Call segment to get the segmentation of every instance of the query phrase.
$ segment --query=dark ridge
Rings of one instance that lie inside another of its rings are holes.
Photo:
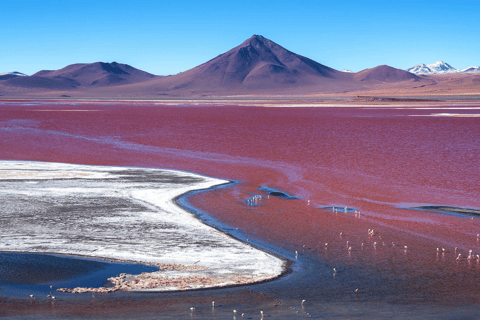
[[[354,213],[359,209],[355,208],[346,206],[324,206],[320,207],[317,208],[321,209],[326,210],[334,212],[343,213]]]
[[[0,80],[7,80],[13,78],[19,77],[19,75],[13,74],[7,74],[3,75],[0,75]]]
[[[110,63],[106,63],[100,62],[101,67],[106,71],[110,73],[117,74],[129,74],[129,73],[121,69],[118,63],[114,62]]]
[[[281,198],[290,200],[295,199],[299,199],[298,197],[290,195],[288,193],[271,188],[269,187],[263,186],[257,189],[265,192],[270,195]]]
[[[357,96],[351,100],[356,101],[375,101],[396,102],[410,102],[408,101],[415,102],[420,102],[424,101],[428,102],[439,101],[441,100],[434,99],[430,99],[410,98],[400,98],[386,97],[366,96]]]
[[[412,207],[408,209],[413,209],[430,211],[444,213],[449,213],[466,215],[471,216],[480,216],[480,210],[478,209],[460,207],[450,206],[420,206],[416,207]]]

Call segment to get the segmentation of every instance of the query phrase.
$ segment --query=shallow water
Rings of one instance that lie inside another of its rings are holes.
[[[292,108],[164,106],[138,103],[42,104],[33,106],[11,103],[1,105],[0,158],[179,169],[236,181],[235,186],[192,195],[187,202],[204,213],[203,217],[233,235],[281,254],[294,261],[293,273],[273,282],[252,286],[184,294],[140,295],[113,295],[83,302],[88,308],[77,312],[78,316],[90,317],[88,310],[96,310],[106,315],[121,304],[124,317],[203,318],[234,316],[230,309],[242,309],[253,317],[261,308],[273,318],[305,317],[300,301],[306,299],[305,310],[315,318],[458,318],[475,318],[480,309],[480,267],[476,261],[466,259],[469,250],[479,254],[480,221],[476,218],[397,208],[404,203],[413,203],[480,208],[479,118],[427,117],[409,116],[445,113],[445,109],[345,108]],[[0,301],[13,314],[29,315],[40,310],[46,315],[65,317],[77,307],[66,298],[53,311],[44,306],[32,305],[21,312],[11,306],[31,303],[27,301]],[[284,199],[268,195],[261,187],[279,190],[300,199]],[[361,212],[335,213],[318,207],[353,207]],[[39,107],[50,110],[91,109],[97,112],[39,112]],[[224,307],[211,314],[211,300],[224,301]],[[263,195],[254,207],[245,202],[254,195]],[[474,113],[479,111],[450,108],[449,113]],[[189,312],[191,305],[198,306],[194,315]],[[368,229],[374,229],[374,236],[368,234]],[[463,257],[456,261],[458,252]]]
[[[0,287],[3,289],[0,292],[1,297],[16,298],[25,298],[34,295],[36,300],[49,301],[47,295],[51,293],[50,286],[53,287],[53,295],[60,297],[65,295],[54,291],[59,288],[92,287],[100,287],[104,285],[109,277],[114,277],[121,273],[139,274],[143,272],[151,272],[158,271],[158,268],[141,264],[106,262],[100,259],[84,258],[67,256],[23,253],[2,252],[0,255]]]

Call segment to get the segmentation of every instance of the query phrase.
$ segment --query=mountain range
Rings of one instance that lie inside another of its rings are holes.
[[[17,72],[0,75],[0,95],[16,97],[20,96],[45,97],[55,96],[84,97],[162,97],[274,95],[309,95],[323,93],[343,93],[376,90],[387,90],[398,88],[412,89],[435,85],[438,81],[418,71],[423,69],[438,72],[455,69],[443,62],[430,65],[422,65],[411,72],[394,68],[386,65],[382,65],[355,73],[347,70],[340,71],[326,66],[304,56],[295,53],[260,35],[254,35],[238,46],[192,69],[170,76],[157,76],[125,64],[97,62],[73,64],[58,70],[43,70],[29,76]]]
[[[462,70],[457,69],[446,63],[442,61],[438,61],[431,64],[418,64],[413,67],[406,70],[407,71],[415,74],[424,75],[440,74],[453,73],[475,73],[480,72],[480,67],[476,66],[472,66]]]
[[[157,76],[137,69],[125,64],[120,64],[115,62],[109,63],[97,62],[88,64],[83,63],[73,64],[58,70],[43,70],[36,73],[31,76],[26,76],[17,72],[8,74],[10,77],[0,78],[0,80],[5,80],[1,84],[7,86],[30,88],[63,89],[73,89],[81,86],[85,87],[92,86],[102,87],[107,86],[130,84],[149,80]]]

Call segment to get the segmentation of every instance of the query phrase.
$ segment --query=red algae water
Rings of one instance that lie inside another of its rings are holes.
[[[158,311],[166,318],[225,318],[227,306],[245,311],[258,319],[260,308],[275,318],[313,317],[346,318],[420,317],[447,318],[477,315],[480,309],[480,247],[480,219],[475,215],[410,209],[421,206],[446,206],[480,209],[480,117],[480,108],[350,107],[318,107],[310,108],[247,106],[163,102],[91,102],[3,101],[0,105],[0,158],[4,160],[27,160],[123,166],[151,167],[184,170],[234,181],[234,185],[194,194],[187,198],[188,204],[214,219],[221,229],[239,238],[280,254],[293,261],[292,273],[276,281],[253,286],[184,294],[102,297],[101,305],[89,300],[82,301],[90,310],[109,313],[118,305],[131,305],[132,316],[149,316]],[[202,309],[207,296],[225,302],[224,307],[213,314]],[[14,316],[25,302],[8,300],[0,300]],[[65,298],[61,315],[66,317],[77,305]],[[197,314],[182,313],[189,303],[199,305]],[[28,310],[39,310],[48,315],[47,307],[29,304]],[[172,308],[154,306],[168,300]],[[277,196],[280,192],[290,195],[292,199]],[[84,309],[77,316],[90,316]]]

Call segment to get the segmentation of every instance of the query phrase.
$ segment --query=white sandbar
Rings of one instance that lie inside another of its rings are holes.
[[[3,200],[0,216],[0,251],[30,252],[68,254],[152,263],[175,264],[191,267],[186,270],[166,270],[158,272],[156,276],[171,278],[206,277],[216,280],[204,285],[195,285],[190,288],[214,287],[237,283],[239,279],[244,279],[243,284],[278,277],[284,271],[284,261],[266,252],[259,250],[230,237],[202,223],[191,214],[178,206],[173,199],[191,190],[205,189],[229,182],[186,172],[155,169],[75,165],[58,163],[11,161],[0,161],[0,196]],[[159,291],[183,289],[173,286],[148,289]]]

